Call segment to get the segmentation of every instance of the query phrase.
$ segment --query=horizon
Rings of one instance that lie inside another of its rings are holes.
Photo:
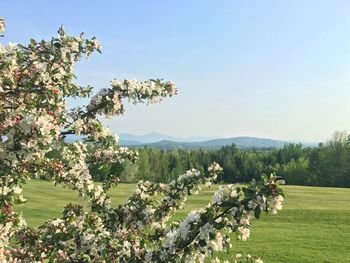
[[[9,42],[28,43],[30,38],[45,39],[55,35],[62,23],[69,34],[76,35],[84,31],[88,37],[95,35],[102,45],[102,55],[93,55],[89,61],[81,61],[75,70],[79,85],[91,84],[96,90],[108,86],[111,79],[134,78],[141,80],[158,77],[175,82],[179,88],[179,95],[165,100],[160,104],[148,106],[127,104],[125,115],[102,122],[111,127],[113,133],[145,134],[154,131],[176,137],[215,137],[226,138],[243,136],[283,140],[312,142],[327,141],[335,131],[350,130],[350,106],[350,25],[350,1],[325,1],[262,2],[258,1],[244,2],[177,1],[176,3],[159,1],[135,2],[105,1],[100,5],[86,6],[83,1],[64,1],[48,3],[42,0],[30,2],[4,0],[0,16],[5,18],[7,25],[5,36],[0,42],[4,44]],[[69,105],[85,104],[87,100],[69,100]]]
[[[312,141],[298,140],[282,139],[267,137],[255,136],[251,136],[241,135],[224,137],[214,136],[212,137],[196,136],[180,137],[174,136],[170,134],[165,134],[157,132],[152,131],[147,133],[138,134],[127,132],[123,132],[119,134],[115,134],[117,135],[121,138],[122,136],[129,135],[137,137],[143,137],[153,135],[160,136],[158,137],[164,136],[169,137],[176,142],[176,140],[187,140],[190,142],[196,142],[214,140],[221,139],[242,138],[250,138],[263,139],[279,141],[287,142],[292,143],[316,144],[321,143],[325,143],[329,138],[327,140],[323,141]],[[167,139],[163,139],[161,140],[165,140]],[[189,140],[193,139],[193,141]]]

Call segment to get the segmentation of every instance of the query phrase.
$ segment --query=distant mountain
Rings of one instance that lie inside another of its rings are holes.
[[[282,148],[285,144],[294,143],[301,143],[305,147],[313,147],[318,145],[315,143],[308,143],[296,141],[289,141],[277,140],[266,138],[250,137],[246,136],[238,137],[214,139],[209,139],[201,137],[182,138],[178,138],[157,133],[150,133],[140,136],[127,133],[122,133],[120,136],[119,145],[131,147],[142,147],[146,146],[155,148],[166,149],[217,149],[225,146],[235,144],[239,149],[260,148]],[[82,140],[84,136],[71,135],[66,138],[66,141],[70,143]]]
[[[186,142],[196,142],[205,141],[213,138],[202,137],[198,137],[180,138],[170,136],[158,133],[150,133],[142,135],[135,135],[128,133],[123,133],[119,135],[121,144],[134,144],[137,142],[140,144],[145,144],[154,143],[162,141]]]
[[[299,143],[294,141],[293,142],[289,141],[275,140],[266,138],[248,137],[238,137],[228,138],[216,139],[201,141],[177,141],[175,137],[173,140],[165,139],[153,142],[145,142],[145,138],[152,138],[150,137],[141,137],[137,136],[131,137],[126,137],[131,140],[126,140],[121,135],[120,145],[126,146],[141,147],[145,146],[164,149],[197,149],[201,148],[208,149],[215,149],[223,147],[223,146],[235,144],[239,148],[243,149],[254,148],[282,148],[285,144],[294,143]],[[302,143],[304,147],[310,147],[315,146],[318,144],[310,143]],[[171,136],[159,136],[160,138],[169,137]],[[159,134],[153,137],[155,139]]]
[[[142,143],[138,141],[132,140],[125,140],[119,139],[119,145],[124,146],[129,146],[127,147],[136,146],[146,145],[146,143]]]
[[[120,138],[120,142],[125,142],[123,141],[132,142],[147,143],[151,143],[158,142],[164,140],[176,140],[175,138],[170,136],[157,133],[150,133],[142,135],[135,135],[128,133],[123,133],[119,135]]]

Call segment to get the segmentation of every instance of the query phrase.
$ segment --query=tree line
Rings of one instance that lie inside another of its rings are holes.
[[[93,173],[96,181],[102,181],[112,174],[117,173],[122,181],[127,182],[134,182],[140,180],[148,180],[158,182],[168,182],[176,178],[187,170],[193,168],[201,170],[206,170],[208,164],[214,161],[219,163],[223,167],[224,171],[218,181],[225,183],[248,182],[254,178],[257,179],[263,174],[268,174],[275,173],[283,178],[287,184],[298,185],[321,186],[350,187],[350,139],[346,132],[336,132],[327,143],[322,143],[315,147],[304,148],[301,144],[288,144],[280,149],[256,149],[244,150],[238,149],[235,145],[225,146],[217,150],[209,150],[205,149],[193,150],[176,149],[170,150],[165,150],[154,148],[146,148],[139,149],[139,158],[135,164],[127,163],[122,167],[121,165],[115,165],[102,167],[97,167]]]

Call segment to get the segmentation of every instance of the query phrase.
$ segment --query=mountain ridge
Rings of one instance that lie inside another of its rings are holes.
[[[196,142],[210,140],[215,138],[207,137],[196,137],[196,136],[185,138],[180,137],[176,137],[159,133],[153,132],[145,134],[141,135],[136,135],[129,133],[121,133],[119,136],[121,140],[128,141],[138,141],[141,143],[152,143],[159,142],[163,140],[167,140],[177,142]]]
[[[295,143],[299,143],[306,147],[310,147],[317,146],[317,143],[310,143],[306,142],[277,140],[268,138],[263,138],[248,136],[242,136],[226,138],[215,138],[207,140],[197,141],[189,141],[189,139],[176,140],[176,138],[171,136],[163,135],[159,137],[161,139],[156,142],[154,138],[153,141],[142,141],[146,136],[139,136],[135,135],[129,136],[124,136],[122,133],[120,136],[120,145],[124,146],[135,147],[151,147],[165,149],[200,149],[198,148],[214,149],[223,147],[223,146],[235,144],[239,148],[245,149],[250,148],[283,148],[285,144]]]

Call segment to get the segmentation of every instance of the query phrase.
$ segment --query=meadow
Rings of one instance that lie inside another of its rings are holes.
[[[221,259],[228,259],[236,253],[248,253],[262,258],[265,263],[296,262],[338,262],[350,262],[350,189],[338,188],[291,186],[283,186],[287,196],[283,208],[278,215],[263,215],[260,220],[254,220],[251,236],[246,242],[233,240],[232,252],[218,254]],[[84,200],[78,197],[76,193],[72,191],[59,186],[55,187],[51,182],[37,180],[33,180],[24,185],[24,195],[28,202],[21,205],[16,205],[16,211],[22,211],[29,225],[36,226],[51,218],[58,217],[66,203],[85,204]],[[203,188],[199,195],[190,197],[184,210],[177,212],[175,217],[180,218],[185,216],[187,212],[206,205],[210,199],[217,186],[210,189]],[[114,205],[124,202],[126,198],[134,189],[134,184],[121,184],[110,191]]]

